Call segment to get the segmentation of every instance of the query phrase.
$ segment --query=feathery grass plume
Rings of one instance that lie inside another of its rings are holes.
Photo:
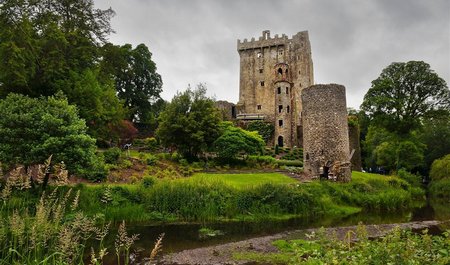
[[[74,197],[73,201],[71,205],[71,210],[74,211],[75,211],[78,206],[80,194],[80,190],[78,190],[75,197]]]
[[[68,170],[66,170],[66,166],[65,166],[64,162],[63,162],[56,164],[54,167],[54,172],[53,179],[55,184],[59,186],[65,185],[68,184]]]
[[[130,237],[129,238],[126,229],[125,221],[121,221],[123,222],[119,225],[119,227],[115,242],[115,247],[116,253],[118,260],[119,265],[120,263],[120,255],[123,253],[125,257],[125,264],[128,264],[129,258],[129,251],[132,245],[135,241],[139,239],[139,235],[138,234],[134,234]]]
[[[112,202],[113,198],[112,197],[112,193],[111,188],[110,186],[106,186],[102,195],[101,199],[100,199],[102,203],[107,204],[111,202]]]
[[[151,252],[150,257],[150,261],[148,262],[152,265],[156,264],[156,257],[162,250],[162,241],[165,234],[166,233],[161,233],[159,237],[155,243],[155,245]]]
[[[16,244],[17,243],[22,246],[24,239],[23,241],[23,236],[25,233],[25,222],[23,217],[19,214],[17,210],[14,210],[12,215],[9,220],[10,226],[10,230],[13,238],[12,243],[14,248],[17,247]]]
[[[60,231],[58,237],[58,244],[56,245],[56,249],[58,252],[63,253],[62,259],[69,264],[72,264],[72,262],[79,254],[78,250],[79,244],[79,237],[77,233],[68,225],[65,225]]]
[[[11,170],[8,174],[7,179],[7,184],[20,190],[28,189],[31,188],[31,184],[30,179],[28,175],[24,166],[20,165]]]

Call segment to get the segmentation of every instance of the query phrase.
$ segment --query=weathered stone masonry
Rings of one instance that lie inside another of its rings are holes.
[[[330,173],[336,174],[333,170],[334,165],[342,168],[343,178],[349,178],[351,173],[349,159],[349,139],[345,89],[344,85],[330,84],[328,85],[314,85],[304,89],[302,93],[303,108],[302,112],[303,124],[303,144],[304,166],[304,172],[313,176],[317,176]]]
[[[285,35],[270,38],[270,31],[263,31],[262,36],[256,41],[253,37],[250,42],[246,39],[242,41],[238,40],[237,47],[240,57],[240,88],[239,101],[236,106],[237,114],[237,119],[242,121],[263,120],[273,122],[275,126],[275,132],[273,144],[289,147],[300,146],[300,142],[298,132],[301,125],[301,90],[313,84],[313,65],[311,55],[311,48],[307,31],[299,32],[290,39]]]

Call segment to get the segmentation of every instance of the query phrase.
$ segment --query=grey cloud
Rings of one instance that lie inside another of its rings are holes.
[[[380,73],[383,68],[395,61],[424,60],[444,79],[450,81],[450,1],[442,0],[427,1],[415,0],[408,1],[396,0],[367,1],[349,0],[336,1],[292,0],[276,1],[268,0],[224,1],[214,0],[94,0],[99,8],[112,7],[118,14],[111,22],[117,33],[111,36],[111,41],[117,44],[130,43],[134,44],[145,43],[150,49],[164,82],[163,98],[170,99],[179,90],[185,89],[187,84],[206,83],[210,94],[218,98],[236,102],[238,97],[239,75],[239,58],[236,48],[236,39],[258,38],[262,30],[269,29],[272,35],[285,33],[290,36],[302,30],[308,30],[312,46],[315,78],[316,83],[341,83],[347,87],[348,106],[358,108],[371,83]]]

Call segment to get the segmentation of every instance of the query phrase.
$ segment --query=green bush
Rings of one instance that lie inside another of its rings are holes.
[[[87,128],[84,120],[79,118],[76,107],[68,104],[67,99],[61,94],[46,98],[30,98],[26,96],[15,94],[9,94],[6,99],[0,100],[0,160],[6,167],[18,164],[39,164],[46,160],[49,156],[53,154],[53,161],[64,161],[70,173],[83,177],[98,175],[92,171],[104,173],[103,161],[96,154],[95,140],[87,134]]]
[[[147,165],[153,166],[154,165],[155,165],[158,160],[158,157],[154,155],[150,154],[147,154],[146,157],[146,161]]]
[[[431,180],[434,181],[444,179],[450,179],[450,154],[445,156],[440,159],[435,160],[431,166],[430,175]]]
[[[157,138],[151,137],[144,139],[145,147],[148,149],[152,151],[155,151],[158,147],[158,143],[156,139]]]
[[[157,179],[155,177],[151,176],[145,176],[142,178],[141,185],[145,188],[151,188],[157,181]]]
[[[429,188],[430,193],[433,197],[440,198],[450,199],[450,179],[448,178],[449,179],[444,179],[437,181],[432,181]]]
[[[403,169],[399,169],[401,170],[398,170],[396,175],[407,182],[411,185],[416,187],[421,186],[422,181],[421,183],[422,178],[420,175],[416,175],[409,172]]]
[[[117,147],[113,147],[108,149],[103,152],[104,159],[106,163],[111,164],[116,164],[118,163],[120,158],[121,158],[122,153],[121,149]]]

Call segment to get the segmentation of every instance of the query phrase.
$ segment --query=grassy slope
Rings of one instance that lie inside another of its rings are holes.
[[[228,185],[238,188],[245,188],[251,186],[264,184],[268,183],[279,184],[286,184],[297,183],[298,181],[280,173],[256,173],[234,174],[222,174],[198,173],[190,178],[194,181],[222,181]]]
[[[173,180],[158,180],[149,186],[141,184],[125,184],[77,185],[74,189],[80,189],[80,209],[89,214],[102,213],[106,220],[119,221],[123,220],[134,221],[208,221],[228,219],[261,219],[268,218],[277,219],[291,216],[324,215],[347,215],[361,210],[376,211],[394,211],[401,208],[408,208],[413,197],[412,188],[404,181],[398,178],[358,172],[354,172],[352,182],[343,184],[325,181],[318,181],[297,185],[297,181],[279,173],[233,174],[197,174],[192,177]],[[37,194],[33,195],[29,192],[19,192],[10,200],[11,205],[32,204],[37,201]],[[67,187],[60,189],[62,197]]]

